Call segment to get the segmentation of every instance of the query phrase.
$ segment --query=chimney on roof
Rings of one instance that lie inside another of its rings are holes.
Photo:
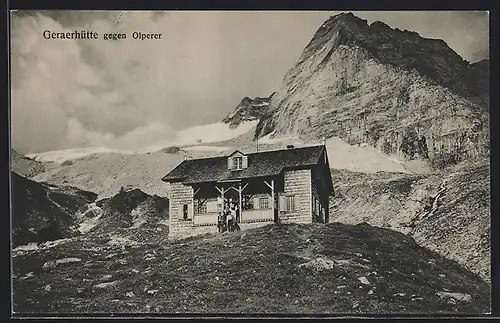
[[[324,137],[322,137],[322,145],[326,145],[326,138]]]
[[[294,147],[294,145],[287,145],[287,149],[293,149]]]

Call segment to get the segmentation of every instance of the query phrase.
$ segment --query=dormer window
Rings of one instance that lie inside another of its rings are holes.
[[[238,151],[235,152],[228,157],[228,169],[233,170],[240,170],[244,169],[248,167],[248,160],[247,156]]]
[[[239,156],[235,156],[237,157],[233,157],[234,165],[234,169],[238,170],[243,169],[243,157]]]

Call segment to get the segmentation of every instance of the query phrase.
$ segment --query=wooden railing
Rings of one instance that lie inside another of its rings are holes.
[[[241,223],[250,222],[270,221],[274,220],[274,216],[272,210],[270,209],[264,209],[262,210],[245,210],[242,212]]]
[[[266,209],[262,210],[244,210],[240,222],[245,223],[250,222],[273,221],[274,217],[273,213],[271,209]],[[193,223],[195,225],[217,225],[218,217],[218,213],[212,213],[194,214],[194,218]]]
[[[217,212],[213,212],[211,213],[195,214],[194,217],[194,225],[217,225],[218,218],[218,214]]]

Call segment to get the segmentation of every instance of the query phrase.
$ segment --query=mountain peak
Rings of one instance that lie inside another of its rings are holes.
[[[321,25],[317,32],[317,36],[316,34],[315,37],[323,34],[328,31],[335,30],[344,29],[353,31],[365,29],[368,25],[367,20],[362,19],[356,16],[350,12],[347,13],[342,13],[332,16]]]
[[[347,23],[351,22],[353,23],[361,25],[359,26],[367,25],[367,20],[358,17],[351,12],[346,12],[331,16],[327,21],[329,21],[339,23]]]
[[[286,74],[281,89],[270,101],[270,114],[263,115],[256,129],[256,139],[272,132],[276,135],[298,136],[306,140],[323,136],[340,138],[350,144],[368,143],[388,154],[398,154],[407,159],[417,158],[437,160],[447,151],[455,151],[463,158],[477,156],[487,152],[488,97],[488,62],[470,65],[448,46],[444,40],[424,38],[416,32],[391,27],[385,23],[378,21],[369,24],[351,13],[344,13],[330,17],[320,26],[295,65]],[[463,120],[456,118],[459,113],[469,116]]]
[[[273,92],[269,97],[256,97],[252,99],[248,97],[244,97],[237,106],[235,110],[224,118],[222,122],[230,124],[231,127],[237,127],[241,122],[246,121],[253,121],[258,120],[267,113],[271,99],[274,94]]]
[[[341,45],[376,45],[381,42],[383,43],[392,42],[395,44],[402,41],[404,43],[411,41],[418,43],[425,43],[439,46],[443,46],[442,50],[453,51],[442,39],[432,39],[422,37],[418,32],[404,29],[394,28],[381,21],[375,21],[370,24],[365,20],[356,16],[352,12],[342,13],[332,16],[322,24],[316,33],[313,39],[328,35],[332,38],[342,38],[337,44]],[[458,58],[459,56],[455,53]]]
[[[360,49],[370,57],[383,64],[401,67],[408,70],[415,70],[435,83],[443,85],[460,94],[466,91],[460,81],[460,71],[470,64],[462,58],[441,39],[424,38],[416,32],[392,27],[381,21],[375,21],[368,25],[367,20],[360,18],[349,12],[332,16],[321,25],[305,49],[300,59],[302,63],[318,53],[331,53],[341,46]],[[326,56],[322,63],[329,64],[330,58]]]

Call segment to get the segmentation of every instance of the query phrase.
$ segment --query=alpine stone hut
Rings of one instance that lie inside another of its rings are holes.
[[[236,205],[238,212],[235,221],[241,229],[269,224],[274,222],[289,223],[329,222],[328,198],[334,194],[326,147],[320,145],[296,148],[290,145],[285,149],[244,154],[238,150],[227,156],[184,160],[176,167],[161,179],[169,185],[169,238],[174,238],[218,231],[218,219],[227,204]]]

